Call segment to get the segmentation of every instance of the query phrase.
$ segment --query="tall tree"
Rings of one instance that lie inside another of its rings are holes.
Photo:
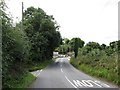
[[[92,49],[101,49],[101,47],[99,43],[95,42],[89,42],[85,45],[88,46]]]
[[[72,38],[69,42],[70,45],[72,50],[74,50],[75,43],[75,39],[77,39],[78,44],[78,48],[82,48],[84,46],[85,42],[79,38]]]
[[[102,44],[101,47],[102,50],[105,50],[106,46],[105,44]]]
[[[24,29],[32,44],[31,55],[32,53],[32,59],[35,60],[39,61],[41,60],[50,59],[52,58],[54,49],[58,46],[59,46],[61,40],[61,36],[59,30],[58,32],[59,27],[56,23],[56,22],[53,17],[54,16],[50,16],[46,14],[43,10],[39,8],[29,7],[24,13]]]
[[[78,54],[78,50],[79,46],[78,45],[79,43],[78,38],[75,38],[75,42],[74,47],[75,58],[76,58]]]

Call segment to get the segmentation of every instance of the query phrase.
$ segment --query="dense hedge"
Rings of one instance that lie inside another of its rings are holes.
[[[24,18],[23,22],[21,22],[17,23],[15,27],[13,27],[12,19],[5,13],[5,9],[3,3],[4,3],[5,5],[4,0],[2,4],[0,2],[0,6],[3,8],[0,8],[0,12],[2,12],[2,16],[0,16],[2,20],[2,43],[2,84],[3,88],[13,88],[18,87],[14,85],[18,85],[23,80],[24,76],[30,75],[28,73],[29,69],[33,68],[35,66],[42,65],[41,63],[43,62],[44,64],[45,60],[51,60],[52,58],[54,49],[58,46],[59,46],[61,38],[60,32],[58,31],[58,27],[55,20],[54,20],[53,16],[50,16],[45,13],[42,9],[38,8],[31,7],[24,11]],[[22,29],[21,27],[21,23],[23,24]],[[38,66],[41,67],[43,66]],[[32,80],[33,76],[31,79]]]
[[[71,64],[72,64],[79,69],[84,71],[85,72],[95,76],[103,78],[108,80],[109,81],[110,81],[118,85],[120,85],[120,71],[119,67],[120,61],[119,57],[120,53],[119,54],[118,44],[120,41],[113,41],[115,42],[111,42],[109,46],[105,45],[104,44],[104,49],[102,44],[101,47],[99,44],[95,44],[95,42],[91,42],[87,44],[82,48],[79,48],[79,53],[77,58],[76,59],[74,58],[71,59]]]
[[[3,73],[2,71],[3,79],[3,87],[11,87],[9,81],[11,79],[13,78],[11,77],[18,78],[20,77],[18,76],[22,74],[25,73],[26,68],[27,68],[25,64],[27,64],[29,61],[29,57],[30,53],[29,55],[30,50],[31,46],[30,48],[30,43],[27,36],[25,35],[24,31],[19,30],[15,30],[12,28],[8,28],[10,29],[1,29],[3,30],[2,37],[2,53],[3,51],[2,55],[3,59],[2,57],[2,63],[3,71],[2,69]],[[2,26],[4,26],[3,24]]]

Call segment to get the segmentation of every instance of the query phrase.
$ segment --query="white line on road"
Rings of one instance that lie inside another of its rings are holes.
[[[38,70],[34,72],[35,77],[39,72],[39,70]]]
[[[61,67],[61,72],[63,72],[62,68]]]
[[[60,66],[62,69],[62,64]]]
[[[100,84],[105,87],[110,87],[110,86],[104,83],[102,83],[99,81],[95,81],[95,82]]]
[[[42,71],[42,68],[40,71],[36,76],[37,78],[39,76]]]
[[[77,88],[67,77],[66,75],[65,77],[70,84],[75,88]]]
[[[39,71],[42,72],[42,69]]]
[[[97,81],[88,80],[86,81],[91,82],[97,86],[102,87],[102,86],[97,83],[95,82]]]
[[[100,87],[110,87],[110,86],[106,84],[99,81],[89,80],[73,80],[74,85],[78,87],[94,87],[94,85]]]

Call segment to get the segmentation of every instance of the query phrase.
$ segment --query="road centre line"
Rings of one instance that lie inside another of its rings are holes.
[[[62,62],[63,62],[62,58],[61,61]]]
[[[65,77],[70,84],[75,88],[77,88],[67,77],[66,75]]]
[[[61,67],[61,72],[63,72],[62,68]]]

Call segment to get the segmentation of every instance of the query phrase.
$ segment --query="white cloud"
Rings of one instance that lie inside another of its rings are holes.
[[[100,44],[104,43],[107,44],[110,42],[118,39],[118,5],[117,7],[118,0],[23,0],[24,1],[24,5],[25,9],[30,6],[39,7],[43,9],[47,14],[52,15],[54,16],[57,21],[60,25],[61,26],[60,31],[63,37],[71,38],[74,37],[79,37],[85,41],[85,42],[94,41],[99,42]],[[10,12],[12,13],[14,17],[18,17],[21,19],[21,0],[10,0],[8,6],[10,8]]]

